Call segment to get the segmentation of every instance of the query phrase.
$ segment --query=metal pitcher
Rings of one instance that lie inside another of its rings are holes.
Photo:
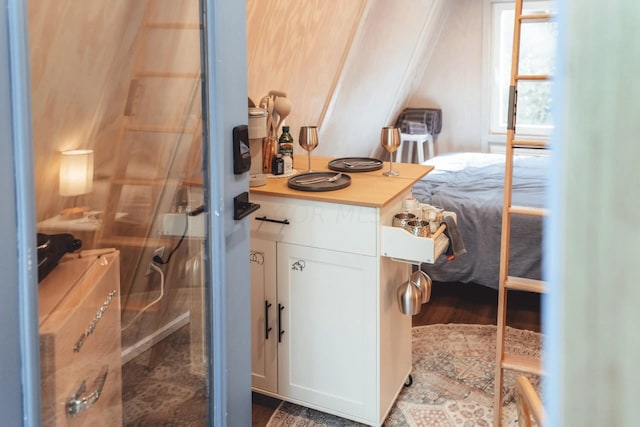
[[[432,281],[428,275],[422,270],[418,269],[417,271],[413,272],[411,276],[411,280],[421,291],[422,295],[422,299],[421,301],[423,304],[428,302],[430,299],[432,285]]]
[[[401,312],[405,315],[414,315],[420,313],[423,295],[421,291],[413,281],[409,280],[400,285],[397,291],[398,304]]]

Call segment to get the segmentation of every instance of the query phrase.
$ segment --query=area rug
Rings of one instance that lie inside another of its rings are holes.
[[[122,383],[123,427],[169,426],[176,427],[200,427],[206,425],[207,415],[207,407],[206,403],[208,394],[206,382],[202,376],[190,372],[189,326],[184,326],[156,345],[153,350],[148,350],[122,366]],[[155,363],[152,351],[158,352]]]
[[[388,427],[407,426],[417,427],[482,426],[493,426],[493,406],[495,363],[496,327],[492,325],[441,324],[416,327],[412,329],[413,351],[412,373],[413,385],[403,388],[384,424]],[[283,401],[269,420],[267,427],[307,427],[320,426],[349,427],[363,425],[358,423]],[[508,327],[506,335],[506,352],[514,354],[540,357],[542,334]],[[513,392],[514,381],[519,372],[506,370],[504,375],[503,410],[503,426],[517,426],[517,413]],[[540,390],[539,377],[527,375],[536,389]]]

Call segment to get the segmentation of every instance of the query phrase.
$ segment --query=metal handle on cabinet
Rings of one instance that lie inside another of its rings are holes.
[[[280,344],[282,336],[283,335],[285,331],[281,328],[282,323],[281,319],[282,311],[286,307],[282,306],[284,305],[278,304],[278,332],[279,330],[278,341]]]
[[[66,404],[66,410],[69,415],[75,416],[81,412],[90,408],[97,402],[101,395],[108,373],[108,366],[105,365],[100,375],[95,379],[96,389],[92,392],[83,396],[86,389],[86,381],[83,380],[81,384],[74,395],[69,398]]]
[[[272,329],[269,325],[269,308],[273,305],[267,301],[269,300],[265,300],[265,339],[269,339],[269,333]]]
[[[80,337],[75,344],[73,348],[73,352],[79,352],[84,344],[86,339],[92,334],[93,334],[98,323],[105,313],[116,294],[116,290],[110,291],[101,307],[99,308],[94,317]]]
[[[255,219],[259,221],[262,221],[276,223],[287,225],[291,223],[288,220],[288,219],[281,220],[271,219],[265,216],[261,217],[256,217]]]

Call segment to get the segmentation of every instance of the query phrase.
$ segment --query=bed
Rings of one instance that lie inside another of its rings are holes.
[[[450,260],[443,255],[433,264],[423,264],[421,268],[436,282],[451,282],[474,283],[497,289],[499,284],[499,267],[505,154],[466,153],[453,153],[436,156],[424,163],[436,168],[413,187],[413,197],[421,202],[442,207],[457,214],[457,224],[467,253]],[[543,219],[539,217],[513,215],[511,223],[510,260],[509,275],[534,279],[541,279]],[[514,159],[514,171],[512,205],[539,207],[545,206],[545,194],[550,158],[546,156],[517,155]]]

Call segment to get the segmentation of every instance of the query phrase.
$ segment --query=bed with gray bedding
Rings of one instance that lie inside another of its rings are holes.
[[[467,253],[450,260],[443,255],[433,264],[423,264],[422,269],[436,282],[451,282],[474,283],[497,289],[499,280],[499,267],[505,154],[461,153],[438,155],[426,162],[436,168],[413,187],[413,197],[421,202],[442,207],[457,214],[457,224]],[[514,214],[511,223],[510,260],[509,275],[541,280],[543,218]],[[550,158],[546,156],[520,156],[515,156],[512,205],[539,207],[545,206],[546,188]]]

